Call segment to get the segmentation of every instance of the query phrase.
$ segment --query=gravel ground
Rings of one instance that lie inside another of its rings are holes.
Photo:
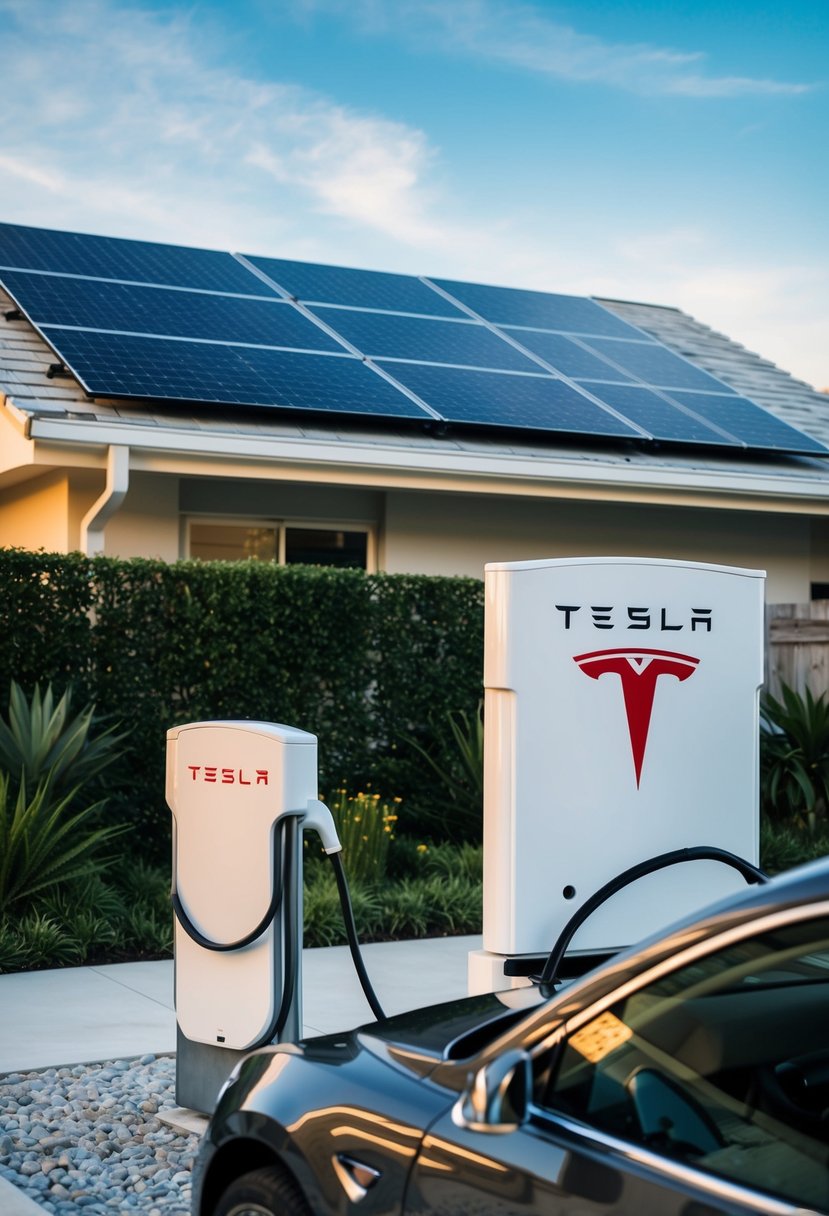
[[[74,1216],[134,1212],[146,1216],[185,1216],[189,1210],[191,1170],[199,1136],[181,1134],[161,1123],[156,1114],[175,1107],[175,1059],[148,1055],[138,1060],[121,1060],[0,1076],[0,1174],[54,1216]]]

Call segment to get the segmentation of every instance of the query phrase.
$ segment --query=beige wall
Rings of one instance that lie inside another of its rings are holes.
[[[178,503],[179,493],[179,478],[167,475],[132,471],[130,475],[129,489],[122,505],[105,528],[105,555],[124,558],[143,557],[174,561],[181,557]]]
[[[21,483],[0,492],[0,545],[34,550],[43,549],[49,552],[66,552],[69,548],[69,480],[67,474],[55,471]]]
[[[415,572],[482,577],[485,562],[562,556],[618,555],[670,557],[768,570],[767,598],[771,602],[807,602],[812,581],[829,582],[829,521],[822,518],[719,510],[500,497],[413,491],[374,491],[297,483],[187,478],[133,470],[125,501],[105,529],[106,553],[111,556],[147,556],[172,561],[184,555],[184,519],[206,515],[368,522],[376,526],[380,568],[393,572]],[[0,492],[0,544],[61,552],[78,548],[82,517],[103,490],[103,472],[76,470],[69,473],[50,473]]]
[[[482,577],[485,562],[573,556],[637,556],[668,557],[768,570],[767,598],[772,602],[810,599],[812,522],[805,516],[773,516],[757,513],[546,500],[488,499],[484,496],[440,495],[390,492],[386,504],[385,567],[389,572],[418,571],[439,574],[461,574]],[[822,536],[826,526],[817,520]]]

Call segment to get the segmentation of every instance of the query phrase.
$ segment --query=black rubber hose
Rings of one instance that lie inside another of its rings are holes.
[[[567,948],[578,929],[600,905],[626,886],[640,878],[673,865],[696,860],[712,860],[720,862],[737,870],[749,885],[768,882],[769,877],[765,872],[744,859],[725,850],[714,847],[701,846],[675,850],[656,856],[629,868],[604,885],[579,908],[566,924],[550,953],[538,981],[543,995],[548,996],[553,995],[559,969]]]
[[[385,1019],[386,1016],[377,998],[366,972],[361,953],[351,901],[340,853],[329,854],[334,869],[348,942],[353,962],[364,993],[375,1018],[379,1020]]]
[[[177,893],[175,867],[173,873],[171,895],[172,906],[176,917],[181,926],[190,938],[204,949],[216,952],[227,952],[241,949],[250,944],[263,934],[274,919],[282,898],[283,885],[281,857],[285,818],[280,818],[274,826],[273,839],[273,891],[271,901],[265,914],[253,930],[242,938],[233,942],[225,943],[216,942],[206,937],[191,921]]]
[[[284,845],[282,865],[282,881],[287,897],[284,901],[281,918],[283,929],[283,987],[281,1004],[272,1029],[269,1033],[267,1042],[281,1035],[290,1014],[295,992],[299,956],[298,935],[302,928],[295,923],[296,900],[293,888],[293,876],[297,836],[297,819],[292,816],[287,820],[284,832]],[[298,1029],[301,1037],[302,1026]]]

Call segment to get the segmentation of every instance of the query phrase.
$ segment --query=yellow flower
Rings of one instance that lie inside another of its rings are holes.
[[[419,853],[424,853],[428,851],[428,847],[424,844],[418,844],[416,851]]]

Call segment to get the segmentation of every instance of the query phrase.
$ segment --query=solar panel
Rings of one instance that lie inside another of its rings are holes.
[[[562,334],[539,331],[505,329],[515,340],[554,367],[564,375],[576,380],[589,379],[630,382],[631,377],[597,356],[576,341]]]
[[[788,425],[777,417],[748,399],[735,395],[682,392],[672,392],[668,395],[674,400],[740,437],[750,448],[794,453],[827,455],[826,447],[797,429]]]
[[[105,281],[12,271],[0,271],[0,276],[13,299],[38,327],[66,326],[168,336],[316,350],[342,351],[342,346],[290,304],[275,297],[254,299]]]
[[[459,320],[430,319],[386,313],[338,309],[315,306],[311,310],[366,356],[509,370],[536,371],[537,365],[484,325],[473,321]]]
[[[296,410],[425,419],[430,416],[357,358],[349,355],[312,354],[78,330],[53,329],[48,334],[85,387],[93,395],[267,406]]]
[[[643,428],[656,440],[741,448],[745,445],[733,436],[722,434],[701,420],[690,416],[647,388],[635,385],[595,384],[585,383],[584,387],[623,415]]]
[[[26,269],[214,291],[271,297],[276,293],[226,252],[175,246],[139,241],[39,229],[0,223],[0,268]]]
[[[492,372],[410,363],[383,363],[387,372],[407,387],[448,421],[514,428],[529,428],[555,432],[610,437],[642,438],[642,433],[591,401],[565,382],[549,376],[523,375],[505,372]]]
[[[414,276],[245,255],[246,259],[296,299],[302,301],[443,317],[457,317],[465,314]]]
[[[517,326],[572,333],[635,338],[642,338],[642,333],[617,317],[602,306],[588,298],[474,284],[442,279],[432,279],[433,282],[483,318],[500,326]]]
[[[633,342],[592,338],[587,342],[591,348],[650,385],[659,387],[721,392],[733,392],[730,388],[709,374],[655,342]]]
[[[827,449],[621,319],[593,299],[257,257],[249,260],[274,286],[227,253],[0,224],[0,280],[90,394],[424,420],[437,416],[452,423],[620,439],[656,439],[666,443],[827,455]]]

